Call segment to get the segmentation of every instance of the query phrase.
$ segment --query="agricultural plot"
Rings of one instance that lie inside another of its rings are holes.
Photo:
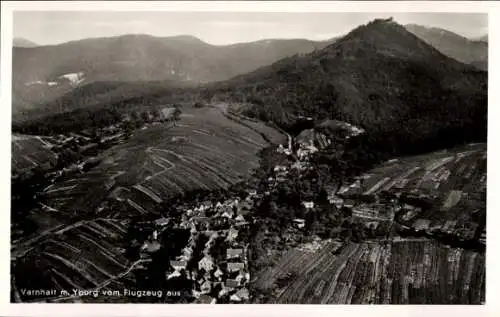
[[[371,196],[376,196],[385,192],[409,195],[430,202],[430,206],[420,208],[417,212],[413,209],[403,210],[397,220],[401,223],[416,230],[437,231],[456,235],[463,239],[468,240],[472,239],[476,234],[477,229],[484,224],[486,209],[486,144],[475,144],[455,149],[437,152],[425,155],[400,158],[388,162],[370,171],[362,177],[361,188],[352,188],[346,195],[356,192]]]
[[[294,250],[284,255],[281,261],[275,267],[261,275],[254,285],[258,289],[271,287],[263,281],[267,278],[277,280],[276,276],[291,276],[290,280],[279,292],[276,303],[313,304],[480,304],[485,299],[485,254],[459,249],[450,249],[430,240],[420,239],[400,239],[389,243],[369,242],[359,244],[349,243],[338,252],[332,252],[332,246],[328,245],[313,255]]]
[[[183,116],[175,126],[164,124],[151,126],[147,129],[138,131],[126,143],[115,146],[103,153],[104,160],[88,173],[76,175],[70,179],[59,182],[46,189],[47,205],[60,211],[75,210],[90,212],[99,208],[101,202],[108,197],[116,198],[128,203],[132,210],[142,213],[151,211],[157,204],[170,197],[196,189],[206,189],[225,188],[247,177],[253,169],[258,167],[258,151],[268,145],[261,134],[256,130],[229,119],[218,109],[210,108],[197,109],[183,108]]]
[[[12,175],[18,175],[37,167],[46,168],[56,163],[57,157],[55,153],[51,149],[52,145],[47,138],[37,136],[19,135],[13,134],[11,143],[12,153]]]
[[[16,282],[14,286],[18,289],[55,289],[59,291],[67,290],[71,293],[71,289],[87,289],[96,287],[112,280],[127,270],[130,265],[122,253],[122,240],[127,228],[117,220],[105,219],[98,219],[93,221],[79,222],[73,225],[63,228],[48,235],[33,249],[16,260],[12,270]],[[21,298],[26,301],[30,300],[29,296],[20,294]]]

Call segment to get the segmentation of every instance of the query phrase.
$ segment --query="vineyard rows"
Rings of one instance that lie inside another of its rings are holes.
[[[255,126],[251,129],[226,118],[218,109],[208,108],[204,109],[187,110],[186,114],[178,124],[170,129],[166,129],[160,125],[138,132],[124,144],[119,145],[106,151],[103,155],[106,160],[86,174],[76,174],[70,179],[60,181],[46,190],[47,205],[58,210],[84,209],[94,211],[107,196],[129,202],[133,210],[150,212],[159,202],[190,190],[225,188],[245,178],[251,170],[258,167],[258,152],[268,144],[256,130],[260,127],[265,134],[271,129],[263,124],[251,123]],[[277,138],[277,132],[273,130],[272,140]],[[190,110],[193,115],[187,115]]]
[[[485,299],[485,254],[459,249],[450,249],[430,240],[420,239],[399,239],[386,244],[382,242],[367,242],[360,244],[350,243],[343,247],[338,254],[334,254],[331,244],[314,254],[294,249],[286,253],[277,265],[259,274],[259,278],[253,285],[258,289],[270,288],[277,279],[291,273],[291,279],[284,288],[279,291],[276,303],[347,304],[457,304],[461,303],[478,304]]]
[[[43,138],[37,136],[17,135],[13,135],[11,144],[12,152],[12,175],[21,174],[36,167],[40,167],[49,166],[56,163],[57,158],[55,153],[49,149],[51,144]]]
[[[13,272],[15,276],[17,289],[21,289],[35,285],[40,289],[82,289],[91,288],[125,271],[129,265],[128,260],[122,255],[123,251],[120,247],[120,242],[126,232],[125,226],[118,221],[109,219],[100,219],[95,221],[81,222],[67,230],[62,230],[51,235],[41,243],[17,261]]]

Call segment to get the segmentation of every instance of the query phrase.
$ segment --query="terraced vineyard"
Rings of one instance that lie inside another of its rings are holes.
[[[428,204],[416,210],[401,213],[398,221],[416,230],[438,231],[456,235],[466,240],[473,239],[477,231],[481,231],[485,224],[486,206],[486,144],[472,144],[464,147],[427,154],[419,156],[406,157],[389,161],[363,175],[360,188],[353,187],[343,194],[347,196],[356,193],[366,195],[378,195],[384,192],[405,194],[416,198],[425,200]]]
[[[247,177],[252,169],[258,167],[258,159],[257,152],[268,144],[259,132],[257,123],[252,129],[227,118],[217,109],[212,108],[194,109],[184,109],[180,122],[169,129],[164,125],[154,125],[145,130],[139,131],[124,144],[114,147],[103,153],[104,161],[85,175],[77,175],[46,188],[47,205],[57,210],[78,210],[82,212],[88,212],[99,208],[101,202],[109,196],[126,202],[137,212],[144,213],[150,211],[157,204],[168,198],[193,189],[204,189],[225,188]],[[269,128],[262,124],[262,133],[267,133]],[[273,131],[272,139],[276,141],[277,133]],[[284,135],[281,140],[287,140]]]
[[[225,188],[249,176],[252,170],[258,167],[258,151],[270,144],[261,135],[269,129],[263,125],[261,133],[257,124],[251,128],[229,119],[219,109],[212,108],[184,109],[180,121],[173,126],[166,124],[150,125],[147,129],[137,130],[127,142],[110,148],[100,155],[103,159],[100,164],[85,173],[78,172],[65,176],[43,190],[39,208],[31,212],[29,216],[38,225],[36,233],[13,242],[11,253],[16,289],[86,289],[98,287],[110,287],[133,266],[124,256],[123,236],[127,227],[117,219],[126,219],[133,215],[156,212],[159,203],[175,195],[194,189],[206,189]]]
[[[346,304],[480,304],[485,298],[485,254],[459,249],[450,249],[430,240],[421,239],[394,241],[387,244],[380,242],[367,242],[360,244],[351,243],[343,247],[338,254],[331,253],[336,245],[331,244],[311,255],[303,251],[293,250],[287,253],[277,265],[261,276],[255,284],[257,288],[269,287],[274,282],[264,283],[265,279],[269,278],[273,281],[290,273],[295,277],[279,293],[276,303]]]
[[[56,163],[56,156],[54,152],[50,150],[52,145],[48,139],[43,137],[26,135],[19,135],[13,134],[11,143],[12,147],[12,175],[18,175],[37,167],[49,166]]]
[[[82,221],[56,231],[51,235],[46,236],[27,252],[23,254],[16,252],[21,250],[14,250],[12,255],[19,256],[13,268],[13,275],[16,281],[15,286],[18,290],[25,289],[48,289],[67,290],[71,295],[71,289],[84,289],[93,288],[113,280],[128,269],[131,264],[122,254],[122,238],[126,231],[126,225],[118,220],[104,219],[98,219],[91,221]],[[20,290],[18,295],[24,300],[30,300],[29,296],[21,294]]]
[[[333,241],[315,253],[294,248],[285,253],[277,264],[258,273],[252,286],[264,294],[271,292],[275,303],[312,304],[481,304],[485,299],[485,255],[482,250],[484,246],[486,203],[486,144],[472,144],[463,147],[417,156],[400,158],[389,161],[361,176],[357,182],[337,194],[352,201],[352,215],[359,221],[371,221],[384,226],[390,234],[356,243],[349,242],[340,249]]]

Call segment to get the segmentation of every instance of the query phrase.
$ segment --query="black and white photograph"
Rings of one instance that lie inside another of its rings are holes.
[[[11,61],[10,96],[10,145],[10,303],[209,304],[434,305],[486,305],[486,232],[489,12],[386,12],[192,11],[164,11],[151,8],[147,11],[76,10],[14,10],[12,14]]]

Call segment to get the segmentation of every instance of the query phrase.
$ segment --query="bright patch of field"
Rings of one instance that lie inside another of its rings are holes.
[[[22,135],[12,135],[11,147],[12,151],[11,161],[13,174],[21,174],[34,168],[39,167],[46,167],[56,163],[57,156],[51,149],[52,144],[45,137]]]
[[[335,255],[332,251],[332,246],[328,245],[314,254],[294,249],[285,254],[276,266],[260,274],[254,286],[258,289],[269,288],[278,278],[290,273],[295,274],[279,292],[275,303],[314,304],[479,304],[485,299],[485,254],[459,249],[450,249],[430,240],[418,239],[402,239],[387,244],[376,242],[368,242],[361,244],[349,243]]]
[[[126,232],[125,226],[117,220],[105,219],[100,219],[92,221],[81,222],[58,231],[48,236],[32,250],[17,260],[13,270],[16,282],[17,289],[55,289],[59,290],[84,289],[95,287],[127,270],[130,264],[117,247],[121,242],[123,236]]]

